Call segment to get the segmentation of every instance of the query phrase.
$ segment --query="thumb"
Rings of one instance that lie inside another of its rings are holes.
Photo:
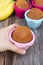
[[[13,44],[11,42],[9,49],[10,50],[19,54],[25,54],[26,52],[26,50],[22,49],[21,49],[17,47]]]

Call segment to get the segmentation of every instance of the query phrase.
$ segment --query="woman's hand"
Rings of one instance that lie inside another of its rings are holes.
[[[8,50],[10,50],[17,53],[21,54],[25,54],[27,52],[23,49],[21,49],[17,47],[9,41],[8,34],[9,30],[17,24],[13,24],[9,26],[4,28],[0,29],[0,52]]]

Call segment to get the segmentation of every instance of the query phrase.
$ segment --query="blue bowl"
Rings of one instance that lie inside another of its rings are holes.
[[[36,20],[34,20],[28,17],[27,14],[30,10],[28,10],[26,11],[24,17],[25,15],[25,21],[26,19],[27,26],[33,29],[34,29],[38,28],[41,24],[43,20],[43,18]]]

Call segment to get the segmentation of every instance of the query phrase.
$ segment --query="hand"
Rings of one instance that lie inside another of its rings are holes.
[[[0,29],[0,52],[8,50],[10,50],[17,53],[21,54],[25,54],[27,52],[23,49],[21,49],[17,47],[9,41],[8,34],[9,30],[17,24],[13,24],[9,26],[4,28]]]

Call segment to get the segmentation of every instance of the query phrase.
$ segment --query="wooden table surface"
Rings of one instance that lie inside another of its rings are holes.
[[[36,39],[34,45],[30,47],[27,51],[28,52],[24,55],[20,55],[10,51],[2,52],[0,52],[0,65],[43,65],[43,22],[42,25],[37,29],[33,30],[36,36]],[[20,19],[14,15],[11,16],[7,19],[1,22],[0,23],[0,28],[6,27],[7,26],[13,23],[19,24],[22,25],[26,25],[26,23],[24,19]]]

